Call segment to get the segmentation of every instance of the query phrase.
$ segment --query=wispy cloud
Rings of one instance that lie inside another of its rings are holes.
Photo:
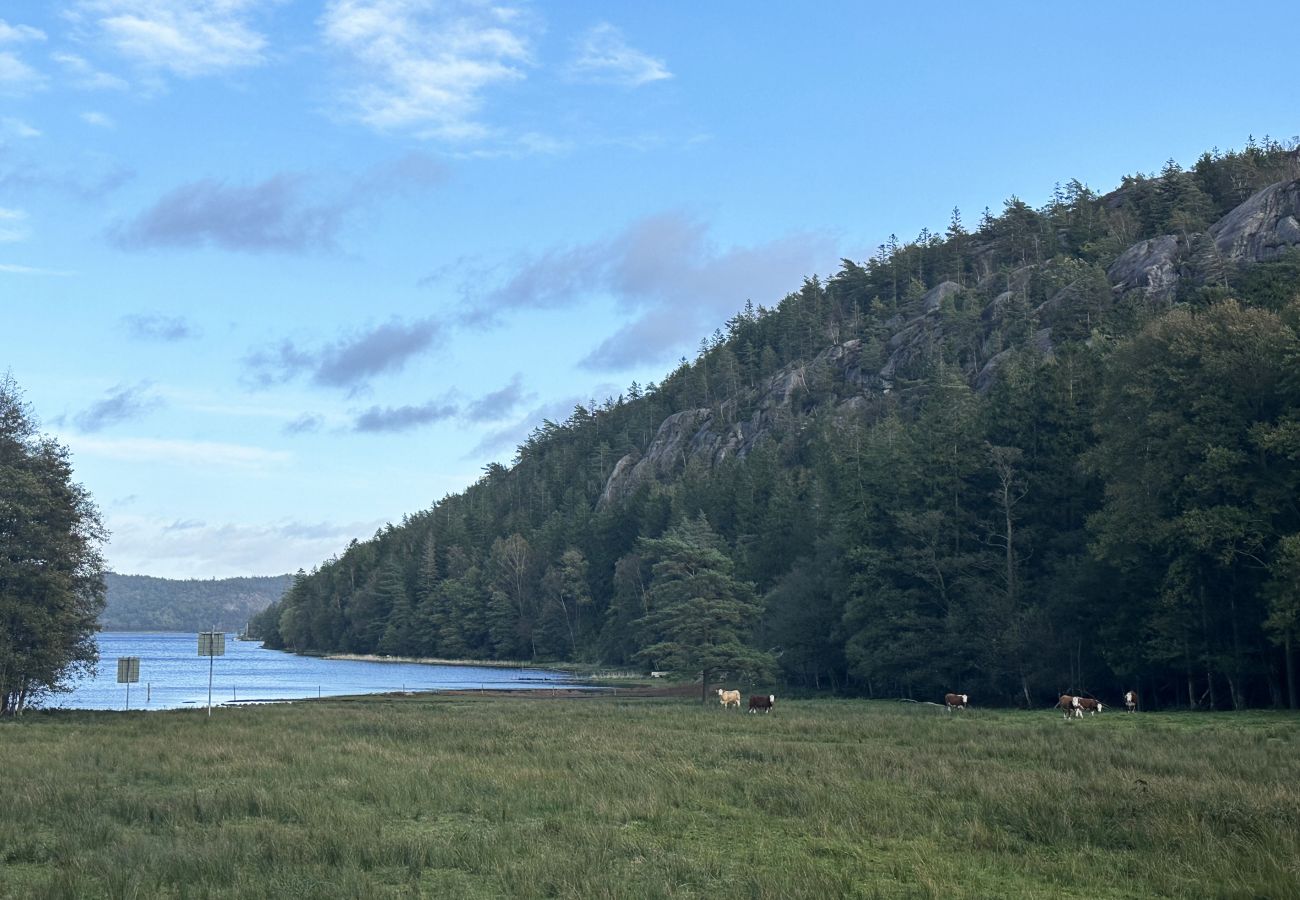
[[[129,250],[212,247],[238,252],[303,254],[336,252],[338,237],[350,213],[397,193],[430,189],[446,180],[446,165],[424,154],[412,153],[342,179],[285,171],[251,184],[230,184],[210,177],[183,184],[165,193],[153,205],[128,221],[117,222],[109,231],[109,239],[118,248]]]
[[[162,247],[191,247],[214,246],[234,251],[299,253],[332,250],[345,209],[337,203],[318,203],[308,192],[305,176],[283,172],[253,185],[229,185],[213,179],[203,179],[174,188],[136,218],[113,227],[108,236],[119,248],[134,250]]]
[[[21,24],[14,25],[0,18],[0,44],[33,41],[46,41],[46,34],[39,29]]]
[[[81,120],[91,126],[110,129],[115,127],[115,123],[111,117],[101,112],[95,111],[85,111],[80,116]]]
[[[630,323],[600,343],[582,363],[590,369],[615,370],[641,363],[662,361],[692,347],[699,335],[713,329],[749,299],[772,303],[799,284],[802,278],[837,259],[835,241],[826,234],[798,233],[748,247],[718,247],[709,237],[707,225],[689,214],[670,212],[641,219],[613,236],[584,244],[556,247],[533,257],[519,260],[495,289],[476,297],[463,316],[468,325],[487,325],[512,309],[550,309],[570,306],[597,296],[607,296],[632,316]]]
[[[464,412],[464,418],[469,421],[478,423],[499,421],[507,416],[521,403],[533,398],[534,394],[525,391],[520,373],[516,373],[508,384],[499,390],[488,393],[468,405]]]
[[[168,343],[178,342],[198,337],[198,331],[186,318],[179,316],[170,316],[158,313],[132,314],[121,317],[120,323],[129,336],[138,340]]]
[[[386,523],[382,520],[344,522],[285,520],[260,523],[217,523],[110,511],[106,522],[112,534],[106,553],[107,561],[114,571],[177,578],[213,578],[280,574],[308,568],[343,551],[353,538],[367,539]]]
[[[349,334],[320,347],[303,349],[289,339],[267,348],[258,349],[246,357],[247,379],[256,386],[264,387],[288,381],[305,374],[311,383],[324,387],[356,389],[365,385],[373,376],[400,371],[408,361],[435,348],[444,338],[444,328],[438,320],[429,318],[407,322],[395,318],[385,323]]]
[[[24,210],[0,208],[0,243],[11,243],[24,240],[31,234],[26,224],[27,215]]]
[[[62,52],[52,54],[51,58],[62,67],[74,86],[84,90],[111,90],[120,91],[127,90],[130,85],[126,80],[118,76],[98,69],[82,57],[69,53]]]
[[[372,406],[358,415],[353,424],[353,431],[361,433],[386,433],[410,431],[420,427],[453,418],[458,412],[458,408],[453,402],[433,400],[421,405],[407,405],[395,407]]]
[[[146,381],[135,385],[119,385],[109,391],[105,397],[73,417],[73,421],[83,432],[94,433],[114,424],[137,419],[161,406],[162,402],[152,390],[152,385]]]
[[[0,166],[0,194],[30,190],[53,190],[68,194],[86,202],[93,202],[99,200],[133,178],[135,174],[133,170],[118,165],[107,168],[97,167],[99,171],[68,168],[64,169],[55,168],[29,158],[15,160],[7,166]]]
[[[0,93],[23,94],[44,86],[45,78],[42,74],[21,60],[16,54],[9,52],[0,52]]]
[[[281,466],[291,461],[291,453],[244,445],[217,442],[139,438],[103,438],[90,435],[63,435],[64,439],[75,453],[145,464],[161,463],[182,466],[202,466],[247,470]]]
[[[323,417],[315,414],[304,413],[285,424],[282,430],[285,434],[296,435],[314,433],[318,432],[324,423]]]
[[[189,78],[259,65],[266,60],[267,37],[252,27],[253,16],[270,5],[264,0],[82,0],[75,7],[74,20],[83,23],[100,40],[122,56],[144,68]]]
[[[621,30],[608,23],[601,23],[588,30],[576,41],[576,56],[567,68],[568,75],[575,80],[635,87],[673,77],[663,60],[649,55],[628,45]]]
[[[8,134],[25,139],[41,137],[41,131],[23,120],[10,117],[0,118],[0,133]]]
[[[480,120],[483,93],[490,87],[524,78],[523,68],[530,60],[529,18],[519,9],[478,0],[331,0],[320,22],[325,42],[347,61],[353,82],[342,94],[346,114],[376,129],[414,129],[422,135],[454,140],[482,138],[489,130]]]
[[[63,270],[55,270],[16,264],[0,263],[0,273],[20,275],[64,277],[73,276],[75,272]]]

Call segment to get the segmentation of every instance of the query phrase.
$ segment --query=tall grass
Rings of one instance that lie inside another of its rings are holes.
[[[1054,714],[977,711],[950,715],[934,708],[845,701],[787,702],[764,717],[663,700],[486,698],[444,696],[219,709],[209,723],[200,713],[44,713],[0,726],[0,897],[699,897],[1300,897],[1300,718],[1283,714],[1112,714],[1066,723]]]

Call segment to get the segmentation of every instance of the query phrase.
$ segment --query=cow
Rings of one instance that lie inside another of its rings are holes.
[[[955,709],[965,709],[968,702],[968,695],[964,694],[948,693],[945,696],[945,703],[948,711]]]
[[[753,713],[761,710],[765,713],[771,712],[775,699],[774,695],[751,695],[749,698],[748,712]]]
[[[1092,716],[1104,710],[1104,705],[1099,701],[1093,698],[1080,697],[1077,698],[1080,709],[1080,715],[1084,710],[1088,711]]]
[[[1065,694],[1060,696],[1057,707],[1063,711],[1063,717],[1068,720],[1072,714],[1076,717],[1082,717],[1081,698],[1073,695]]]
[[[739,690],[731,690],[729,691],[718,688],[717,693],[720,698],[720,703],[724,709],[731,706],[735,706],[738,710],[740,707],[740,694]]]
[[[1138,698],[1137,691],[1131,690],[1124,694],[1125,707],[1128,712],[1134,712],[1137,710]]]

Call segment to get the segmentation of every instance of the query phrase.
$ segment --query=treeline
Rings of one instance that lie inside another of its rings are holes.
[[[1188,242],[1265,185],[1300,176],[1296,148],[1267,140],[1238,152],[1207,154],[1187,171],[1171,162],[1158,175],[1129,177],[1106,197],[1070,181],[1040,210],[1013,198],[969,232],[956,209],[947,231],[889,243],[864,262],[848,261],[826,282],[810,279],[773,309],[748,305],[665,378],[541,426],[523,443],[511,468],[491,464],[478,482],[297,577],[287,596],[254,622],[271,646],[450,658],[571,659],[664,668],[664,597],[680,595],[684,562],[702,548],[717,548],[729,628],[759,657],[733,657],[732,676],[756,682],[775,674],[790,684],[877,696],[932,698],[951,688],[989,703],[1041,704],[1063,691],[1111,696],[1135,686],[1150,703],[1203,707],[1296,704],[1295,660],[1300,594],[1300,253],[1248,267],[1206,255],[1167,298],[1113,291],[1106,269],[1134,242],[1170,233]],[[602,498],[611,475],[656,454],[655,437],[666,417],[692,409],[717,435],[743,436],[744,455],[683,452],[675,467]]]
[[[220,579],[169,579],[138,575],[125,575],[106,572],[107,604],[100,617],[100,627],[107,631],[204,631],[215,627],[224,631],[242,632],[252,617],[280,599],[292,583],[292,576],[243,577]]]

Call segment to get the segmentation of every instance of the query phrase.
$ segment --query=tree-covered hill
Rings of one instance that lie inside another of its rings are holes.
[[[578,659],[665,669],[666,622],[681,622],[692,600],[755,596],[761,606],[726,605],[753,653],[729,671],[733,681],[767,684],[771,664],[788,684],[882,696],[930,698],[958,689],[980,703],[1044,704],[1065,690],[1108,697],[1135,686],[1148,703],[1219,707],[1295,703],[1300,595],[1300,150],[1265,139],[1239,152],[1205,154],[1188,170],[1170,161],[1159,174],[1131,176],[1106,196],[1071,180],[1039,210],[1014,197],[969,228],[955,209],[947,231],[891,240],[867,261],[846,260],[828,281],[811,278],[773,307],[747,305],[665,378],[535,429],[509,468],[491,464],[477,483],[299,575],[285,599],[256,620],[267,641],[292,648],[476,658]],[[725,557],[704,577],[690,567],[716,549]]]
[[[107,605],[100,618],[101,627],[108,631],[204,631],[214,627],[227,631],[243,631],[250,619],[279,600],[292,583],[291,575],[200,580],[177,580],[138,575],[107,573],[105,578],[107,589]]]

